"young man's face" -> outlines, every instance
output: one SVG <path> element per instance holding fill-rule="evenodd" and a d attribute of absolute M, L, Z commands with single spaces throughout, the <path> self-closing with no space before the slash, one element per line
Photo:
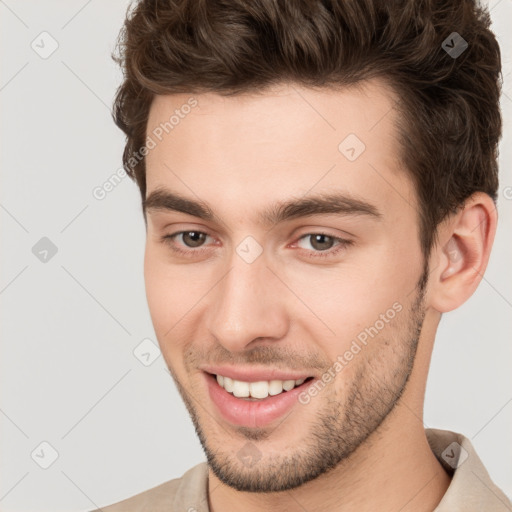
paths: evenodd
<path fill-rule="evenodd" d="M 157 189 L 203 205 L 211 214 L 209 218 L 164 207 L 161 199 L 148 201 L 145 276 L 148 305 L 162 353 L 192 418 L 215 476 L 238 490 L 275 491 L 293 488 L 318 476 L 348 457 L 380 424 L 394 406 L 410 375 L 424 314 L 419 284 L 425 270 L 420 249 L 417 204 L 413 185 L 400 165 L 392 95 L 381 83 L 369 82 L 364 87 L 345 89 L 338 92 L 285 86 L 263 94 L 226 97 L 213 94 L 158 96 L 152 105 L 147 132 L 157 145 L 147 155 L 147 200 Z M 251 386 L 255 393 L 271 393 L 271 397 L 249 400 L 222 389 L 212 374 L 235 377 L 242 382 L 313 379 L 290 391 L 279 392 L 279 382 Z M 292 209 L 278 206 L 336 194 L 330 210 Z M 244 395 L 248 384 L 234 383 L 236 394 Z M 167 206 L 182 207 L 168 199 Z"/>

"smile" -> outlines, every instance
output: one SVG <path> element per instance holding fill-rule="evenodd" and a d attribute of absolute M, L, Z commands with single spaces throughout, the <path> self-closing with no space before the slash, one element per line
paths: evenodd
<path fill-rule="evenodd" d="M 314 377 L 303 378 L 295 380 L 278 380 L 246 382 L 237 380 L 224 376 L 203 372 L 209 396 L 214 405 L 216 414 L 229 423 L 233 425 L 255 428 L 260 428 L 268 425 L 290 412 L 298 402 L 298 396 L 313 381 Z"/>
<path fill-rule="evenodd" d="M 232 379 L 226 376 L 216 375 L 216 379 L 219 385 L 228 392 L 233 394 L 236 398 L 259 399 L 264 399 L 270 396 L 275 396 L 285 392 L 289 391 L 302 384 L 307 380 L 314 377 L 303 378 L 296 380 L 279 380 L 248 382 Z"/>

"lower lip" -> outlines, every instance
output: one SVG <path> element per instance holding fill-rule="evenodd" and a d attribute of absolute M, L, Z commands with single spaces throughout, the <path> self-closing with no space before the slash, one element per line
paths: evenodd
<path fill-rule="evenodd" d="M 214 375 L 205 373 L 209 394 L 211 399 L 217 407 L 223 417 L 229 422 L 235 425 L 253 428 L 263 427 L 283 416 L 298 403 L 298 395 L 313 383 L 314 379 L 309 380 L 291 390 L 256 401 L 245 400 L 241 398 L 237 398 L 219 385 Z"/>

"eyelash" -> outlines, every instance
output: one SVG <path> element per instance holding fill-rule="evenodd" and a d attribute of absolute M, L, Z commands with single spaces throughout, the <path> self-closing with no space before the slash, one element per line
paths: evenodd
<path fill-rule="evenodd" d="M 324 251 L 313 251 L 314 255 L 308 256 L 313 259 L 316 258 L 324 258 L 333 256 L 344 249 L 352 245 L 353 241 L 344 239 L 327 234 L 329 233 L 317 232 L 307 233 L 298 238 L 297 242 L 301 239 L 315 235 L 321 235 L 326 236 L 332 239 L 336 242 L 338 242 L 337 248 L 332 249 L 328 249 Z M 205 234 L 207 236 L 211 236 L 206 233 L 192 230 L 185 231 L 181 231 L 168 235 L 161 236 L 161 241 L 170 247 L 172 251 L 178 254 L 189 256 L 192 254 L 198 255 L 208 249 L 205 247 L 201 247 L 197 249 L 190 249 L 186 250 L 179 248 L 173 243 L 173 239 L 178 236 L 183 234 L 192 232 L 193 233 Z"/>

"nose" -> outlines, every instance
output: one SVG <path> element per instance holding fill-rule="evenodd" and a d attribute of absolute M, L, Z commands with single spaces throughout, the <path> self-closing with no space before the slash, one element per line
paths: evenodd
<path fill-rule="evenodd" d="M 284 291 L 280 282 L 267 266 L 266 260 L 262 257 L 251 263 L 247 263 L 236 255 L 230 260 L 231 268 L 215 288 L 215 292 L 210 295 L 210 306 L 207 311 L 207 327 L 216 340 L 228 350 L 232 352 L 239 352 L 245 350 L 255 339 L 276 340 L 284 337 L 289 326 L 289 322 L 286 312 Z"/>

